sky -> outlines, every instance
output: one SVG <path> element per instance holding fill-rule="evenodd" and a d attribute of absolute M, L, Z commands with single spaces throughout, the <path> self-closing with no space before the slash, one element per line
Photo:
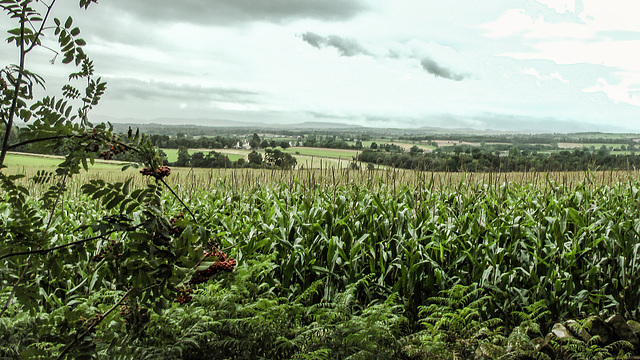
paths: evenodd
<path fill-rule="evenodd" d="M 64 19 L 71 14 L 88 44 L 85 50 L 94 61 L 97 73 L 108 82 L 108 91 L 92 115 L 99 120 L 209 125 L 255 123 L 286 125 L 307 122 L 326 122 L 377 127 L 417 128 L 430 127 L 531 132 L 622 131 L 640 132 L 640 1 L 634 0 L 449 0 L 427 1 L 401 0 L 101 0 L 85 11 L 79 9 L 75 0 L 57 0 L 54 15 Z M 70 68 L 58 63 L 51 65 L 52 52 L 43 48 L 28 60 L 28 67 L 48 78 L 48 91 L 59 88 Z M 16 63 L 14 48 L 3 45 L 0 55 L 3 64 Z M 7 29 L 6 15 L 0 22 Z"/>

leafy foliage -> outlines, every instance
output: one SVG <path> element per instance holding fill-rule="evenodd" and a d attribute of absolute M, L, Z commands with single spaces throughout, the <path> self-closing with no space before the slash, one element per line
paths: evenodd
<path fill-rule="evenodd" d="M 100 342 L 117 347 L 124 338 L 105 334 L 99 339 L 95 335 L 107 318 L 109 326 L 117 328 L 125 319 L 132 336 L 140 336 L 152 310 L 160 314 L 175 297 L 175 291 L 202 258 L 205 245 L 210 248 L 208 231 L 198 225 L 195 217 L 173 222 L 169 210 L 161 201 L 164 188 L 175 194 L 163 179 L 170 174 L 147 137 L 131 130 L 125 135 L 114 134 L 109 124 L 93 125 L 88 119 L 89 112 L 98 104 L 106 89 L 106 83 L 96 77 L 93 64 L 82 48 L 86 44 L 70 16 L 64 21 L 54 18 L 52 27 L 48 18 L 56 1 L 48 3 L 32 0 L 1 0 L 0 7 L 19 26 L 9 30 L 8 44 L 16 43 L 20 62 L 0 70 L 0 115 L 4 128 L 0 159 L 0 171 L 8 151 L 29 145 L 46 152 L 62 152 L 66 157 L 54 172 L 39 172 L 31 181 L 49 188 L 38 197 L 31 196 L 30 188 L 15 184 L 21 176 L 0 174 L 3 201 L 0 205 L 0 233 L 5 240 L 0 251 L 0 259 L 3 263 L 0 281 L 0 293 L 6 295 L 0 318 L 28 319 L 12 325 L 17 333 L 29 335 L 15 347 L 2 345 L 6 354 L 19 353 L 21 357 L 90 358 Z M 53 61 L 62 53 L 62 63 L 80 68 L 69 75 L 69 83 L 62 87 L 63 99 L 47 96 L 34 100 L 33 86 L 44 86 L 44 78 L 26 69 L 27 56 L 37 46 L 41 46 L 41 38 L 51 30 L 59 43 Z M 67 181 L 94 162 L 97 157 L 109 160 L 116 155 L 136 167 L 145 166 L 141 173 L 153 179 L 136 187 L 132 185 L 133 178 L 113 183 L 97 180 L 84 184 L 82 191 L 93 204 L 64 202 Z M 122 304 L 127 310 L 116 320 L 112 320 L 115 309 Z M 15 136 L 14 122 L 19 119 L 26 123 Z M 85 9 L 97 0 L 81 0 L 78 5 Z M 8 325 L 4 327 L 10 339 L 12 329 Z M 182 207 L 192 215 L 191 210 L 179 199 Z M 85 84 L 81 91 L 74 83 Z"/>

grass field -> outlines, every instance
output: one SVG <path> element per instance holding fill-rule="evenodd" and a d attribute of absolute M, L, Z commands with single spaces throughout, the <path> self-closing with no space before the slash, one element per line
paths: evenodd
<path fill-rule="evenodd" d="M 197 152 L 201 152 L 205 154 L 205 155 L 211 151 L 215 151 L 227 155 L 231 161 L 236 161 L 241 158 L 246 158 L 246 154 L 248 154 L 248 152 L 245 154 L 243 150 L 216 149 L 189 149 L 188 151 L 190 155 Z M 178 155 L 178 149 L 168 149 L 160 149 L 166 153 L 168 162 L 173 162 L 177 161 Z"/>
<path fill-rule="evenodd" d="M 318 157 L 340 159 L 349 161 L 360 152 L 356 150 L 340 149 L 319 148 L 309 147 L 290 147 L 283 151 L 294 155 L 298 154 L 313 157 Z"/>
<path fill-rule="evenodd" d="M 5 165 L 10 168 L 16 167 L 33 168 L 55 168 L 58 164 L 62 162 L 62 157 L 35 154 L 17 153 L 8 153 L 5 160 Z M 112 161 L 96 160 L 94 165 L 89 165 L 93 168 L 100 169 L 119 169 L 123 164 L 116 161 Z"/>

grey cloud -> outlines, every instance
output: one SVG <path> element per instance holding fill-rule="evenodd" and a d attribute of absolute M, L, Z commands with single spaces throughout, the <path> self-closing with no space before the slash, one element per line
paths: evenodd
<path fill-rule="evenodd" d="M 437 62 L 430 58 L 424 58 L 421 60 L 421 64 L 424 70 L 433 75 L 437 77 L 440 77 L 456 81 L 461 81 L 467 78 L 469 76 L 466 74 L 461 74 L 452 72 L 451 70 L 440 65 Z"/>
<path fill-rule="evenodd" d="M 345 56 L 350 57 L 360 55 L 371 55 L 366 49 L 355 40 L 333 35 L 325 37 L 315 33 L 307 32 L 301 36 L 304 41 L 317 48 L 330 47 L 337 49 L 341 56 Z"/>
<path fill-rule="evenodd" d="M 218 25 L 244 23 L 257 21 L 280 22 L 302 19 L 335 20 L 344 20 L 352 18 L 361 13 L 367 11 L 367 7 L 362 0 L 331 0 L 313 1 L 291 0 L 218 0 L 213 1 L 193 0 L 176 1 L 172 0 L 157 0 L 151 1 L 133 0 L 112 0 L 104 5 L 116 7 L 125 12 L 135 13 L 137 17 L 153 21 L 184 22 Z"/>
<path fill-rule="evenodd" d="M 376 57 L 380 57 L 373 54 L 363 47 L 360 43 L 353 39 L 345 38 L 334 35 L 324 36 L 311 32 L 307 32 L 301 35 L 302 40 L 314 47 L 320 49 L 326 47 L 332 47 L 338 50 L 341 56 L 345 56 L 350 57 L 359 55 L 363 55 Z M 461 81 L 467 79 L 471 75 L 462 73 L 456 73 L 445 67 L 440 65 L 434 60 L 428 57 L 423 57 L 420 62 L 424 70 L 434 76 L 456 81 Z M 403 55 L 394 50 L 390 49 L 386 57 L 391 59 L 398 60 L 405 58 L 415 58 L 412 56 Z"/>
<path fill-rule="evenodd" d="M 370 53 L 363 48 L 358 42 L 352 39 L 343 38 L 338 36 L 329 36 L 327 39 L 327 45 L 335 48 L 339 51 L 342 56 L 347 56 L 349 57 L 359 55 L 370 55 Z"/>
<path fill-rule="evenodd" d="M 307 33 L 302 34 L 302 39 L 309 44 L 317 48 L 319 48 L 326 43 L 326 41 L 324 37 L 320 35 L 311 32 L 307 32 Z"/>
<path fill-rule="evenodd" d="M 260 93 L 239 89 L 216 87 L 206 87 L 195 85 L 176 84 L 167 82 L 153 81 L 148 82 L 134 79 L 108 79 L 108 92 L 112 98 L 118 98 L 135 97 L 143 100 L 172 99 L 187 99 L 191 101 L 210 101 L 214 100 L 240 102 L 247 103 L 255 103 L 254 98 Z"/>

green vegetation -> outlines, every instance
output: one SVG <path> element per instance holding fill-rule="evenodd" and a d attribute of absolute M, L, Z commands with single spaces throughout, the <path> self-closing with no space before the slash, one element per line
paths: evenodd
<path fill-rule="evenodd" d="M 611 181 L 610 174 L 556 174 L 557 178 L 522 174 L 507 180 L 435 174 L 428 176 L 394 171 L 386 177 L 382 171 L 376 181 L 368 171 L 341 171 L 338 179 L 350 174 L 352 181 L 336 183 L 331 171 L 320 173 L 243 170 L 247 174 L 229 171 L 218 173 L 208 187 L 206 171 L 194 180 L 198 187 L 185 186 L 179 193 L 197 211 L 196 220 L 211 231 L 213 241 L 239 263 L 233 274 L 223 273 L 202 284 L 191 286 L 192 300 L 149 315 L 118 311 L 111 312 L 87 341 L 93 355 L 99 358 L 140 354 L 156 358 L 192 358 L 219 354 L 212 358 L 297 358 L 310 353 L 342 358 L 358 353 L 365 357 L 426 359 L 469 358 L 481 348 L 497 357 L 516 351 L 507 345 L 511 333 L 523 320 L 516 314 L 541 301 L 548 312 L 537 336 L 549 331 L 549 319 L 582 318 L 591 314 L 618 313 L 637 318 L 640 310 L 640 285 L 636 276 L 639 264 L 637 222 L 640 182 L 629 174 L 618 174 L 623 182 Z M 62 287 L 49 310 L 32 313 L 20 302 L 13 302 L 5 317 L 21 320 L 4 329 L 3 337 L 15 332 L 33 340 L 23 342 L 15 351 L 33 353 L 36 343 L 53 334 L 59 321 L 83 321 L 115 305 L 123 291 L 93 292 L 82 274 L 105 281 L 118 258 L 94 259 L 109 242 L 120 238 L 112 236 L 99 247 L 84 245 L 88 255 L 73 267 L 78 276 Z M 56 210 L 55 233 L 69 233 L 78 223 L 112 214 L 83 193 L 67 194 L 63 206 Z M 162 199 L 169 213 L 180 213 L 182 205 L 172 196 Z M 272 181 L 248 179 L 240 187 L 234 182 L 245 176 L 271 176 Z M 37 353 L 55 355 L 55 341 Z M 145 186 L 139 175 L 133 175 L 135 187 Z M 80 307 L 74 304 L 81 299 L 91 305 Z M 50 252 L 44 258 L 55 259 L 60 255 Z M 189 174 L 178 182 L 188 185 Z"/>
<path fill-rule="evenodd" d="M 5 165 L 11 168 L 21 167 L 30 168 L 47 169 L 51 170 L 56 168 L 60 163 L 62 158 L 57 156 L 42 156 L 35 154 L 27 154 L 9 153 L 5 159 Z M 123 163 L 114 161 L 109 162 L 105 161 L 97 161 L 92 166 L 92 168 L 97 169 L 109 168 L 116 169 L 122 168 Z"/>
<path fill-rule="evenodd" d="M 250 132 L 235 136 L 162 135 L 152 139 L 130 128 L 117 134 L 108 124 L 92 125 L 87 116 L 105 93 L 106 84 L 97 78 L 72 19 L 49 19 L 54 2 L 1 0 L 0 7 L 17 26 L 7 32 L 21 63 L 0 69 L 0 113 L 3 143 L 0 152 L 0 357 L 12 359 L 260 359 L 480 359 L 623 358 L 640 353 L 640 341 L 632 331 L 601 333 L 587 339 L 578 332 L 594 329 L 598 316 L 617 314 L 606 322 L 640 318 L 640 182 L 637 171 L 620 172 L 620 156 L 612 159 L 606 148 L 598 149 L 594 165 L 618 164 L 606 172 L 488 172 L 475 174 L 366 168 L 349 159 L 342 168 L 301 164 L 291 154 L 291 137 L 309 146 L 324 147 L 324 155 L 350 153 L 372 140 L 368 153 L 417 157 L 426 156 L 422 147 L 413 144 L 407 152 L 401 145 L 425 140 L 413 137 L 377 144 L 371 134 L 269 134 Z M 26 58 L 46 34 L 56 37 L 62 62 L 74 66 L 60 98 L 34 99 L 33 87 L 44 85 L 44 79 L 26 69 Z M 518 170 L 534 147 L 548 147 L 515 136 L 494 139 L 492 153 L 482 145 L 469 155 L 480 163 L 484 151 L 501 163 L 500 151 L 508 151 L 505 170 Z M 235 151 L 247 144 L 253 151 L 235 162 L 217 151 L 188 153 L 187 147 Z M 554 320 L 579 319 L 569 327 L 579 334 L 570 338 L 548 333 Z M 14 156 L 9 150 L 62 155 L 56 168 L 49 167 L 50 159 Z M 164 165 L 157 147 L 176 145 L 176 170 Z M 450 151 L 439 146 L 436 155 L 464 161 L 467 153 L 459 144 Z M 583 165 L 591 152 L 558 153 Z M 126 161 L 122 172 L 109 163 L 94 168 L 95 159 Z M 621 143 L 622 139 L 585 137 L 585 143 Z M 79 0 L 82 9 L 98 1 Z M 530 147 L 520 151 L 509 139 Z M 14 127 L 19 119 L 27 125 Z"/>
<path fill-rule="evenodd" d="M 316 157 L 324 157 L 329 158 L 342 159 L 348 161 L 350 160 L 358 154 L 358 151 L 337 149 L 321 148 L 294 147 L 293 147 L 292 147 L 285 150 L 285 152 L 292 154 L 296 154 L 309 156 Z"/>

